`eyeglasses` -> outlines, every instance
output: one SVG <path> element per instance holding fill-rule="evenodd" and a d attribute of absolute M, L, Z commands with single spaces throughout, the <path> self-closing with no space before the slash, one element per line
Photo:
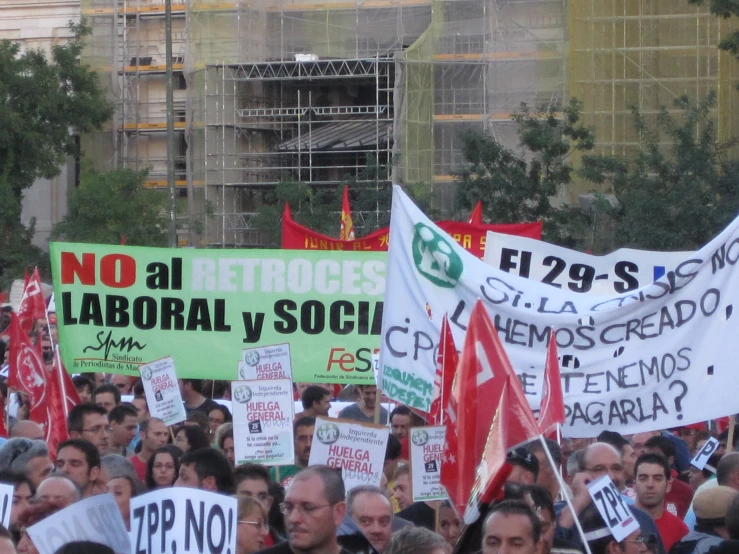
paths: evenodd
<path fill-rule="evenodd" d="M 128 386 L 124 383 L 119 383 L 114 385 L 120 389 L 124 389 Z"/>
<path fill-rule="evenodd" d="M 597 473 L 606 473 L 610 471 L 616 472 L 620 472 L 624 471 L 623 465 L 615 464 L 610 466 L 600 465 L 590 468 L 586 468 L 586 471 Z"/>
<path fill-rule="evenodd" d="M 625 539 L 621 542 L 632 542 L 638 544 L 645 545 L 651 549 L 656 545 L 657 541 L 655 536 L 651 535 L 643 536 L 643 535 L 633 539 Z"/>
<path fill-rule="evenodd" d="M 334 505 L 332 504 L 327 504 L 316 506 L 309 504 L 304 503 L 295 505 L 287 502 L 282 502 L 279 506 L 281 513 L 288 516 L 296 509 L 300 512 L 307 516 L 311 516 L 316 510 Z"/>
<path fill-rule="evenodd" d="M 82 432 L 87 432 L 91 433 L 96 434 L 110 433 L 112 427 L 108 426 L 98 425 L 93 427 L 85 429 L 81 429 Z"/>
<path fill-rule="evenodd" d="M 253 525 L 261 529 L 269 531 L 268 523 L 261 521 L 239 520 L 238 521 L 239 524 L 243 523 Z"/>

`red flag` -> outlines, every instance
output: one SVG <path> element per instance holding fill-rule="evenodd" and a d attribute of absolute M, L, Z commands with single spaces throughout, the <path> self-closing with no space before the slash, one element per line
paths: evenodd
<path fill-rule="evenodd" d="M 556 334 L 553 328 L 550 333 L 550 337 L 547 352 L 544 375 L 544 381 L 538 426 L 541 433 L 545 434 L 550 431 L 557 424 L 563 424 L 566 419 L 562 387 L 561 384 L 556 341 Z"/>
<path fill-rule="evenodd" d="M 47 411 L 47 418 L 45 432 L 45 439 L 49 447 L 50 454 L 54 455 L 59 444 L 69 438 L 66 422 L 68 414 L 74 406 L 78 405 L 81 401 L 71 378 L 63 366 L 59 353 L 58 345 L 55 349 L 54 361 L 49 382 L 49 399 Z"/>
<path fill-rule="evenodd" d="M 47 385 L 49 373 L 46 369 L 38 349 L 33 345 L 25 332 L 21 329 L 19 319 L 15 314 L 11 313 L 10 332 L 10 349 L 8 386 L 26 394 L 29 398 L 30 406 L 29 418 L 33 421 L 42 425 L 46 423 L 47 417 Z"/>
<path fill-rule="evenodd" d="M 483 223 L 482 219 L 483 211 L 483 206 L 481 201 L 479 199 L 471 213 L 467 223 L 477 225 L 482 225 Z"/>
<path fill-rule="evenodd" d="M 345 185 L 343 191 L 341 218 L 339 239 L 343 241 L 355 240 L 354 228 L 349 201 L 348 190 L 348 186 Z"/>
<path fill-rule="evenodd" d="M 288 221 L 292 221 L 291 208 L 290 210 L 289 203 L 285 201 L 285 206 L 283 212 L 283 222 Z"/>
<path fill-rule="evenodd" d="M 458 355 L 450 327 L 449 326 L 447 315 L 444 315 L 440 335 L 439 352 L 437 358 L 436 371 L 433 394 L 429 416 L 429 425 L 442 425 L 444 421 L 446 409 L 451 394 L 454 377 L 458 363 Z"/>
<path fill-rule="evenodd" d="M 41 284 L 39 273 L 37 268 L 35 268 L 31 277 L 25 287 L 17 312 L 21 327 L 27 332 L 32 331 L 33 322 L 38 319 L 43 319 L 46 315 L 46 306 Z"/>

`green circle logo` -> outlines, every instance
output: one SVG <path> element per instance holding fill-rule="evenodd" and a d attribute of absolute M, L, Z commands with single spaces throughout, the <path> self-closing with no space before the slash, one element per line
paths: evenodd
<path fill-rule="evenodd" d="M 252 392 L 249 386 L 244 385 L 235 388 L 233 394 L 234 399 L 238 402 L 243 404 L 249 402 L 252 397 Z"/>
<path fill-rule="evenodd" d="M 419 273 L 437 286 L 445 288 L 454 288 L 458 283 L 463 270 L 463 262 L 453 247 L 448 241 L 432 228 L 422 223 L 415 224 L 416 231 L 412 243 L 412 251 L 415 265 Z"/>
<path fill-rule="evenodd" d="M 332 444 L 336 442 L 339 438 L 340 434 L 338 426 L 330 422 L 326 422 L 317 427 L 316 434 L 319 441 L 323 444 Z"/>
<path fill-rule="evenodd" d="M 416 430 L 412 432 L 411 438 L 412 442 L 416 446 L 423 446 L 428 442 L 429 438 L 428 433 L 424 430 Z"/>

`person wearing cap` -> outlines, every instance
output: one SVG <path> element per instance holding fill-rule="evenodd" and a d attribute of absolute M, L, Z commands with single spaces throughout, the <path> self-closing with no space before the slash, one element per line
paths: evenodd
<path fill-rule="evenodd" d="M 513 449 L 507 456 L 507 462 L 513 467 L 511 472 L 505 482 L 512 482 L 527 485 L 535 484 L 539 473 L 539 462 L 536 456 L 524 447 Z"/>
<path fill-rule="evenodd" d="M 595 505 L 591 504 L 583 510 L 580 516 L 581 523 L 591 554 L 641 554 L 654 553 L 657 546 L 655 538 L 642 532 L 641 528 L 634 530 L 620 542 L 615 539 Z"/>
<path fill-rule="evenodd" d="M 712 547 L 720 545 L 724 540 L 729 538 L 729 534 L 726 521 L 727 512 L 731 503 L 739 493 L 731 487 L 719 485 L 713 488 L 699 492 L 694 499 L 693 506 L 696 518 L 696 525 L 695 530 L 690 531 L 682 540 L 673 547 L 671 554 L 707 554 Z"/>

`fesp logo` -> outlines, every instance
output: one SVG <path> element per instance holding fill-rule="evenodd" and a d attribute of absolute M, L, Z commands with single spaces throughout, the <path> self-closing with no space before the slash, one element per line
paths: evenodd
<path fill-rule="evenodd" d="M 242 403 L 246 403 L 250 401 L 252 397 L 252 392 L 250 388 L 246 385 L 238 386 L 234 391 L 234 398 L 237 402 Z"/>
<path fill-rule="evenodd" d="M 258 351 L 254 350 L 250 350 L 252 351 L 247 351 L 244 357 L 244 360 L 246 364 L 253 367 L 259 364 L 260 358 Z"/>
<path fill-rule="evenodd" d="M 414 262 L 419 273 L 437 286 L 445 288 L 454 288 L 458 283 L 463 270 L 463 262 L 449 242 L 433 229 L 422 223 L 415 224 L 416 233 L 413 238 L 412 249 Z"/>
<path fill-rule="evenodd" d="M 424 430 L 413 430 L 411 437 L 412 443 L 416 446 L 423 446 L 428 442 L 429 438 L 428 433 Z"/>
<path fill-rule="evenodd" d="M 321 424 L 317 429 L 316 433 L 317 437 L 322 444 L 332 444 L 336 442 L 339 438 L 340 434 L 338 426 L 330 422 L 326 422 Z"/>

